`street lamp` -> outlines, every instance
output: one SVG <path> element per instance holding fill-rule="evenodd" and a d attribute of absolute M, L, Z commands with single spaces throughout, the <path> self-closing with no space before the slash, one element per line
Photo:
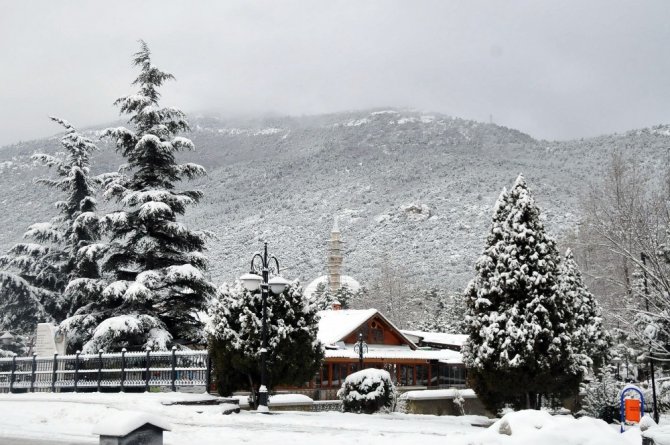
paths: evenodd
<path fill-rule="evenodd" d="M 0 335 L 0 340 L 3 345 L 10 345 L 12 344 L 15 337 L 9 332 L 7 330 L 1 337 Z"/>
<path fill-rule="evenodd" d="M 276 257 L 272 256 L 268 257 L 267 243 L 264 243 L 264 251 L 262 255 L 258 253 L 253 256 L 251 262 L 250 272 L 243 275 L 240 279 L 244 287 L 251 292 L 256 292 L 260 287 L 262 300 L 262 336 L 261 361 L 261 385 L 259 391 L 259 401 L 257 411 L 262 412 L 269 412 L 268 405 L 267 375 L 266 362 L 266 358 L 268 350 L 267 339 L 267 298 L 270 291 L 277 295 L 281 294 L 290 284 L 287 280 L 279 276 L 279 263 Z M 271 280 L 269 277 L 271 267 L 275 275 Z"/>
<path fill-rule="evenodd" d="M 354 346 L 354 352 L 358 354 L 359 358 L 359 371 L 363 370 L 363 366 L 364 354 L 368 352 L 368 347 L 366 342 L 364 342 L 362 333 L 359 333 L 358 342 Z"/>

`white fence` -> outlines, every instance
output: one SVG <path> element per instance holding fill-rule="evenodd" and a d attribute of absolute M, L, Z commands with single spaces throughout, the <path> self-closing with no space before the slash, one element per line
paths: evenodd
<path fill-rule="evenodd" d="M 0 359 L 0 392 L 99 391 L 122 391 L 133 388 L 148 391 L 152 388 L 161 387 L 175 391 L 180 387 L 204 386 L 207 390 L 210 386 L 211 364 L 207 351 L 178 351 L 174 349 L 166 352 L 128 352 L 88 355 L 55 355 L 51 357 L 17 357 Z"/>

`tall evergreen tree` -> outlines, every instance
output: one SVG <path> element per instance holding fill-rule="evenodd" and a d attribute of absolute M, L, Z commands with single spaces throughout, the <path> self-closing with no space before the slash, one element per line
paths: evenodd
<path fill-rule="evenodd" d="M 599 369 L 607 355 L 611 340 L 603 327 L 601 312 L 596 300 L 584 283 L 582 275 L 570 249 L 568 249 L 560 266 L 560 283 L 558 292 L 570 307 L 572 314 L 566 322 L 572 322 L 571 330 L 573 338 L 574 352 L 582 355 L 582 364 L 587 365 L 593 365 Z"/>
<path fill-rule="evenodd" d="M 80 310 L 60 326 L 74 345 L 80 344 L 84 351 L 103 349 L 151 347 L 161 349 L 168 347 L 175 341 L 203 342 L 202 325 L 197 314 L 205 309 L 206 302 L 214 289 L 205 277 L 206 259 L 204 255 L 206 233 L 191 230 L 178 221 L 189 205 L 197 204 L 203 195 L 199 190 L 177 191 L 174 186 L 177 182 L 206 175 L 203 166 L 191 163 L 179 164 L 175 158 L 178 151 L 195 149 L 193 143 L 179 134 L 190 130 L 185 115 L 179 109 L 159 106 L 160 94 L 158 90 L 165 82 L 175 78 L 152 65 L 149 48 L 142 40 L 139 52 L 134 55 L 133 63 L 141 70 L 133 84 L 139 88 L 136 93 L 118 99 L 115 103 L 123 114 L 130 114 L 131 129 L 123 127 L 106 129 L 102 135 L 115 141 L 117 151 L 128 161 L 117 175 L 108 175 L 105 185 L 105 196 L 123 204 L 124 209 L 105 215 L 101 220 L 103 229 L 109 238 L 101 264 L 102 270 L 109 282 L 96 300 Z"/>
<path fill-rule="evenodd" d="M 37 322 L 51 320 L 61 320 L 74 309 L 78 296 L 76 292 L 65 293 L 68 282 L 82 277 L 89 278 L 98 278 L 96 258 L 88 249 L 100 238 L 95 213 L 95 181 L 90 172 L 90 156 L 97 148 L 90 139 L 83 136 L 68 122 L 59 118 L 51 117 L 53 121 L 64 127 L 65 133 L 60 141 L 64 151 L 63 155 L 34 154 L 32 159 L 54 169 L 57 177 L 41 179 L 36 182 L 64 193 L 65 199 L 55 204 L 59 212 L 50 222 L 31 225 L 24 236 L 33 242 L 15 244 L 8 253 L 0 258 L 0 264 L 5 269 L 0 274 L 0 286 L 2 290 L 0 301 L 0 329 L 9 329 L 21 335 L 33 334 Z"/>
<path fill-rule="evenodd" d="M 262 340 L 262 298 L 260 292 L 252 293 L 243 288 L 239 282 L 232 287 L 225 285 L 220 288 L 216 300 L 209 309 L 210 321 L 207 328 L 210 339 L 210 351 L 212 355 L 220 394 L 228 395 L 236 390 L 247 389 L 254 393 L 258 390 L 260 382 L 260 360 Z M 267 301 L 268 343 L 267 370 L 270 389 L 279 385 L 301 385 L 312 379 L 321 365 L 323 351 L 321 343 L 317 340 L 318 324 L 317 308 L 303 297 L 301 285 L 296 281 L 281 295 L 270 294 Z"/>
<path fill-rule="evenodd" d="M 479 396 L 490 408 L 495 409 L 506 403 L 533 408 L 537 406 L 539 394 L 560 395 L 577 391 L 582 370 L 573 349 L 570 327 L 571 308 L 558 292 L 560 258 L 553 239 L 548 236 L 540 219 L 540 212 L 529 191 L 523 177 L 519 176 L 510 192 L 503 191 L 495 207 L 491 231 L 487 239 L 487 246 L 475 265 L 477 274 L 466 290 L 467 320 L 469 337 L 464 348 L 464 360 L 469 372 L 469 381 Z"/>

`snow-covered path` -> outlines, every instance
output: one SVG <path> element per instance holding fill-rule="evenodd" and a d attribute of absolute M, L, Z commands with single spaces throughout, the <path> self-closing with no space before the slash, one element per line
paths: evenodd
<path fill-rule="evenodd" d="M 497 429 L 485 429 L 471 424 L 484 422 L 484 418 L 473 416 L 462 417 L 410 415 L 397 413 L 386 415 L 361 415 L 333 412 L 279 412 L 269 415 L 246 412 L 224 416 L 219 406 L 192 406 L 177 405 L 167 406 L 162 403 L 178 400 L 203 399 L 202 395 L 165 393 L 159 394 L 35 394 L 0 395 L 0 445 L 20 443 L 7 438 L 48 439 L 59 445 L 72 444 L 80 445 L 97 443 L 97 437 L 91 433 L 93 426 L 100 421 L 123 410 L 143 411 L 160 416 L 172 424 L 172 431 L 165 434 L 165 443 L 172 445 L 194 444 L 203 445 L 226 443 L 281 444 L 307 443 L 319 445 L 359 444 L 380 445 L 425 445 L 429 443 L 448 443 L 452 445 L 577 445 L 636 445 L 640 443 L 639 431 L 622 436 L 603 422 L 591 419 L 553 418 L 547 414 L 538 412 L 514 413 L 518 417 L 511 418 L 512 436 L 498 434 Z M 30 441 L 20 445 L 32 445 Z"/>
<path fill-rule="evenodd" d="M 404 415 L 400 414 L 371 416 L 337 413 L 279 412 L 269 416 L 248 412 L 223 417 L 220 406 L 166 406 L 161 403 L 204 397 L 190 394 L 28 394 L 0 395 L 0 437 L 47 438 L 67 443 L 97 443 L 97 437 L 91 434 L 92 427 L 99 421 L 121 410 L 140 410 L 161 416 L 173 424 L 173 431 L 165 434 L 166 444 L 198 443 L 203 445 L 220 444 L 222 436 L 234 443 L 268 444 L 280 442 L 293 443 L 303 439 L 312 443 L 335 444 L 386 444 L 391 443 L 424 444 L 426 440 L 434 441 L 438 437 L 462 438 L 480 429 L 469 424 L 483 419 L 478 417 L 448 418 L 444 417 Z"/>

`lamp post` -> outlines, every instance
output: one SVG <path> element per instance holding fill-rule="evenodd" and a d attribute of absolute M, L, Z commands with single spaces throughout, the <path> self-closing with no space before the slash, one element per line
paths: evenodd
<path fill-rule="evenodd" d="M 363 370 L 363 361 L 364 353 L 368 353 L 368 348 L 367 343 L 363 341 L 363 334 L 359 332 L 358 341 L 354 347 L 354 351 L 358 354 L 359 358 L 359 371 Z"/>
<path fill-rule="evenodd" d="M 268 255 L 267 243 L 264 243 L 264 250 L 262 255 L 257 253 L 252 257 L 250 271 L 249 273 L 243 275 L 240 279 L 244 287 L 249 291 L 254 292 L 261 288 L 262 306 L 262 334 L 261 361 L 261 385 L 259 389 L 259 399 L 257 411 L 262 412 L 269 412 L 268 405 L 268 399 L 266 358 L 268 350 L 267 337 L 267 300 L 270 291 L 275 294 L 279 295 L 285 290 L 290 283 L 279 275 L 279 263 L 276 257 Z M 269 277 L 271 268 L 275 275 L 271 280 Z"/>
<path fill-rule="evenodd" d="M 653 355 L 651 348 L 651 344 L 650 342 L 649 353 L 649 360 L 651 379 L 652 388 L 653 408 L 653 413 L 655 422 L 658 423 L 659 421 L 659 415 L 657 407 L 657 399 L 655 383 L 655 375 Z M 643 278 L 645 297 L 645 304 L 647 313 L 649 313 L 649 293 L 647 277 L 646 262 L 647 257 L 645 253 L 641 252 L 641 259 L 643 266 Z"/>

